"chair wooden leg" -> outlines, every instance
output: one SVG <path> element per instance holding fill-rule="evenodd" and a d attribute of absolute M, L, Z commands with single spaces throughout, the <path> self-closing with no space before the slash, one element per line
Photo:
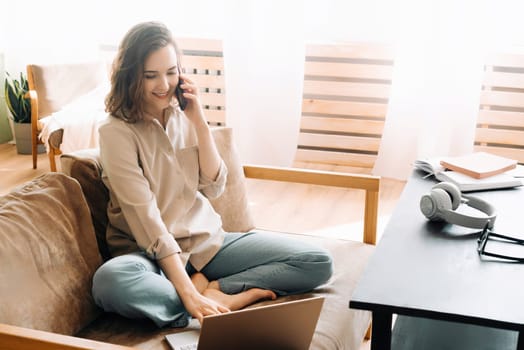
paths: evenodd
<path fill-rule="evenodd" d="M 33 169 L 35 169 L 37 168 L 38 150 L 38 145 L 37 141 L 33 138 L 32 139 L 32 155 Z"/>
<path fill-rule="evenodd" d="M 52 148 L 51 148 L 48 153 L 50 165 L 50 170 L 51 172 L 55 172 L 57 171 L 56 166 L 55 154 L 55 150 Z"/>

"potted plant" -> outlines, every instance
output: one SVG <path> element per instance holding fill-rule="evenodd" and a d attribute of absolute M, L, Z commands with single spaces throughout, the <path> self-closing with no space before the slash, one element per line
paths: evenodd
<path fill-rule="evenodd" d="M 30 100 L 26 96 L 29 89 L 27 80 L 21 72 L 19 80 L 12 78 L 6 71 L 5 88 L 5 100 L 10 113 L 10 116 L 13 122 L 13 126 L 18 154 L 31 154 L 31 109 Z"/>

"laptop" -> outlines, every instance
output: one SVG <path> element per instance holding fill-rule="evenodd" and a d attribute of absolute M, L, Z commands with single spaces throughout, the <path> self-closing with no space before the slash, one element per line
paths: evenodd
<path fill-rule="evenodd" d="M 188 350 L 192 349 L 199 350 L 222 349 L 234 350 L 239 349 L 282 349 L 305 350 L 309 348 L 325 297 L 309 298 L 250 308 L 204 317 L 200 330 L 195 329 L 166 335 L 166 340 L 174 350 Z"/>

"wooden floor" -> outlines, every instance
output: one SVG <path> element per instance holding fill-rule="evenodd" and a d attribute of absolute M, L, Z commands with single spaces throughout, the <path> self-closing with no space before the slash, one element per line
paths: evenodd
<path fill-rule="evenodd" d="M 363 225 L 362 220 L 364 195 L 363 191 L 350 191 L 321 186 L 313 186 L 293 184 L 277 183 L 249 179 L 247 183 L 251 210 L 257 227 L 282 231 L 329 236 L 346 239 L 361 239 Z M 39 154 L 38 159 L 38 169 L 32 169 L 32 155 L 18 155 L 14 144 L 0 144 L 0 196 L 6 193 L 13 188 L 31 179 L 49 171 L 49 162 L 46 154 Z M 406 182 L 382 178 L 381 182 L 379 202 L 378 239 L 394 208 Z M 362 344 L 361 350 L 368 350 L 370 345 L 368 340 Z M 337 168 L 332 170 L 343 171 L 348 169 Z"/>
<path fill-rule="evenodd" d="M 12 188 L 44 173 L 50 171 L 48 158 L 46 153 L 38 155 L 38 169 L 32 169 L 32 155 L 23 155 L 17 154 L 16 148 L 15 144 L 5 143 L 0 145 L 0 196 L 6 193 Z"/>

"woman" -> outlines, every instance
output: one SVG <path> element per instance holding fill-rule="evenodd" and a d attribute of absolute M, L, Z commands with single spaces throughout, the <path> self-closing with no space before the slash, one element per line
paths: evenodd
<path fill-rule="evenodd" d="M 285 240 L 253 232 L 244 234 L 223 232 L 220 218 L 207 199 L 219 196 L 225 187 L 227 170 L 218 153 L 200 104 L 197 87 L 186 75 L 181 75 L 178 50 L 169 30 L 161 23 L 147 22 L 133 26 L 123 39 L 113 66 L 110 92 L 105 100 L 109 118 L 100 128 L 100 152 L 103 171 L 102 177 L 111 194 L 108 212 L 109 222 L 107 239 L 113 258 L 100 267 L 93 278 L 93 295 L 97 304 L 105 310 L 133 318 L 149 318 L 159 325 L 186 326 L 191 315 L 201 322 L 204 316 L 236 310 L 262 299 L 274 299 L 278 296 L 308 291 L 327 281 L 332 274 L 332 261 L 327 252 L 299 241 Z M 178 83 L 188 104 L 182 112 L 174 93 Z"/>

